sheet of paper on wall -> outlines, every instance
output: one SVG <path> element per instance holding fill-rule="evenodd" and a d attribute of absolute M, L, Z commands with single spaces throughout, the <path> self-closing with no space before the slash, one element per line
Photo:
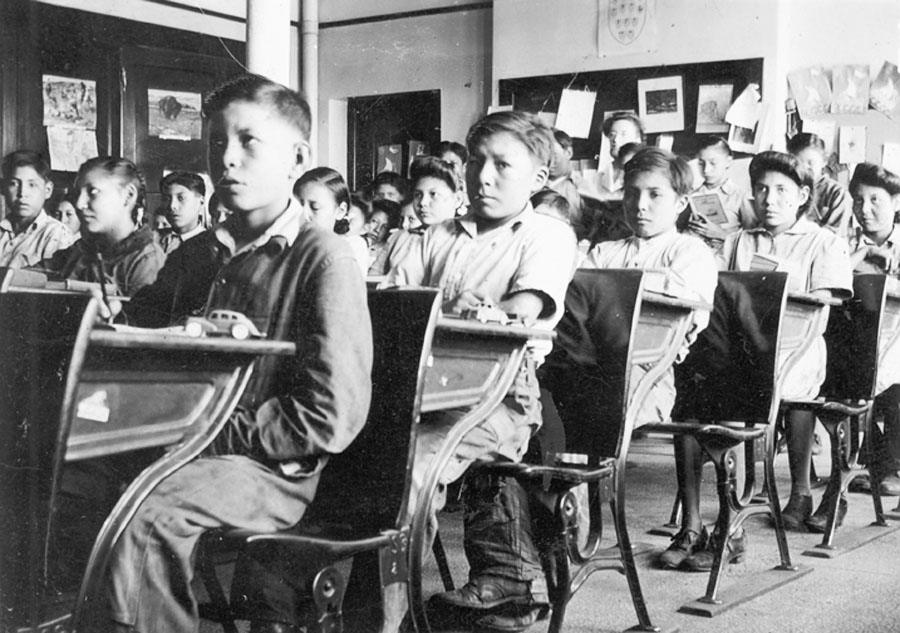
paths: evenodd
<path fill-rule="evenodd" d="M 807 119 L 802 121 L 802 132 L 815 134 L 821 138 L 825 145 L 826 153 L 830 154 L 836 151 L 837 129 L 837 122 L 833 119 Z"/>
<path fill-rule="evenodd" d="M 882 154 L 882 166 L 887 170 L 897 175 L 900 175 L 900 143 L 890 142 L 883 143 Z"/>
<path fill-rule="evenodd" d="M 488 115 L 492 114 L 496 112 L 504 112 L 513 111 L 514 106 L 510 104 L 511 105 L 505 105 L 489 106 L 487 112 Z"/>
<path fill-rule="evenodd" d="M 738 127 L 751 129 L 755 127 L 760 115 L 760 105 L 761 97 L 758 84 L 750 83 L 742 92 L 727 111 L 725 117 L 725 121 L 729 124 Z"/>
<path fill-rule="evenodd" d="M 598 0 L 598 36 L 597 41 L 598 57 L 605 58 L 644 53 L 652 53 L 658 51 L 659 32 L 658 23 L 657 0 Z"/>
<path fill-rule="evenodd" d="M 794 71 L 788 74 L 788 81 L 791 92 L 795 100 L 802 119 L 814 118 L 828 112 L 832 101 L 832 94 L 830 82 L 822 67 L 811 67 Z"/>
<path fill-rule="evenodd" d="M 846 114 L 863 114 L 868 110 L 870 81 L 868 64 L 849 64 L 835 66 L 832 72 L 832 81 L 833 85 L 831 109 L 831 113 Z"/>
<path fill-rule="evenodd" d="M 596 99 L 596 91 L 583 90 L 563 89 L 560 100 L 555 122 L 555 127 L 565 132 L 574 138 L 589 138 Z"/>
<path fill-rule="evenodd" d="M 81 79 L 49 75 L 42 75 L 43 97 L 43 126 L 74 127 L 96 130 L 97 107 L 96 90 L 96 82 L 92 80 Z"/>
<path fill-rule="evenodd" d="M 659 134 L 656 140 L 657 147 L 667 151 L 672 151 L 674 140 L 674 136 L 671 134 Z"/>
<path fill-rule="evenodd" d="M 852 165 L 865 162 L 866 158 L 866 126 L 841 126 L 839 137 L 839 163 Z"/>
<path fill-rule="evenodd" d="M 71 172 L 76 172 L 83 162 L 98 155 L 95 131 L 82 128 L 51 126 L 46 128 L 52 170 Z"/>
<path fill-rule="evenodd" d="M 895 64 L 885 61 L 878 75 L 872 82 L 870 88 L 870 103 L 872 107 L 893 118 L 900 117 L 900 72 Z"/>
<path fill-rule="evenodd" d="M 557 114 L 552 112 L 542 112 L 537 113 L 538 118 L 545 122 L 544 123 L 550 127 L 556 127 Z"/>

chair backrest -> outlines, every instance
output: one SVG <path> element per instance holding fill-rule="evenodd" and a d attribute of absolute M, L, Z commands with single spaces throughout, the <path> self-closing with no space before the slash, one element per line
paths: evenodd
<path fill-rule="evenodd" d="M 875 274 L 854 275 L 854 297 L 840 306 L 831 309 L 825 336 L 827 348 L 827 362 L 826 379 L 820 391 L 820 396 L 837 399 L 868 400 L 875 395 L 876 379 L 878 370 L 880 345 L 888 288 L 888 276 Z"/>
<path fill-rule="evenodd" d="M 334 522 L 369 531 L 396 527 L 405 514 L 415 426 L 418 422 L 426 367 L 440 307 L 439 291 L 430 289 L 392 289 L 369 292 L 369 308 L 372 322 L 374 353 L 372 376 L 372 398 L 367 423 L 356 439 L 343 453 L 332 457 L 323 472 L 315 499 L 303 522 Z"/>
<path fill-rule="evenodd" d="M 55 466 L 61 462 L 66 441 L 59 436 L 67 430 L 64 421 L 74 402 L 74 379 L 83 363 L 97 304 L 88 294 L 0 293 L 0 450 L 0 497 L 3 507 L 0 518 L 0 602 L 4 616 L 20 623 L 39 596 L 50 510 Z"/>
<path fill-rule="evenodd" d="M 684 362 L 675 368 L 677 398 L 673 412 L 673 420 L 697 419 L 702 422 L 743 421 L 758 423 L 774 422 L 778 404 L 778 391 L 776 383 L 779 340 L 787 295 L 787 277 L 785 273 L 761 272 L 720 272 L 709 325 L 698 337 Z"/>
<path fill-rule="evenodd" d="M 588 453 L 590 464 L 599 458 L 619 456 L 623 434 L 632 430 L 626 427 L 630 372 L 640 311 L 644 272 L 640 270 L 582 270 L 577 271 L 567 290 L 564 314 L 556 329 L 557 335 L 553 350 L 539 371 L 541 386 L 551 392 L 564 426 L 567 452 Z"/>

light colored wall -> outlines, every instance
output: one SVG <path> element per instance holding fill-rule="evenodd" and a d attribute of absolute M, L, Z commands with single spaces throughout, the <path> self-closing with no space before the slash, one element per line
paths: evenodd
<path fill-rule="evenodd" d="M 329 118 L 329 100 L 371 95 L 439 89 L 441 93 L 441 116 L 442 138 L 462 140 L 471 124 L 484 112 L 489 95 L 489 68 L 491 33 L 490 11 L 485 8 L 395 20 L 389 20 L 320 30 L 319 43 L 320 68 L 319 103 L 319 142 L 317 162 L 345 172 L 347 155 L 334 155 L 335 148 L 328 140 L 332 131 L 339 136 L 346 133 L 346 122 Z"/>
<path fill-rule="evenodd" d="M 479 3 L 483 0 L 337 0 L 320 0 L 320 18 L 321 22 L 339 21 L 407 12 L 465 6 Z"/>

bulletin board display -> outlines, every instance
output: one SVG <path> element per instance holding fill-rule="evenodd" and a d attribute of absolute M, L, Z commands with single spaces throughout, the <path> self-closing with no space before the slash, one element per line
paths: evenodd
<path fill-rule="evenodd" d="M 597 155 L 602 136 L 602 125 L 605 113 L 624 110 L 639 112 L 639 82 L 646 86 L 648 80 L 676 77 L 681 77 L 684 129 L 670 132 L 673 137 L 673 152 L 692 155 L 697 151 L 698 94 L 708 95 L 716 91 L 708 87 L 732 85 L 731 96 L 732 101 L 752 82 L 762 87 L 763 71 L 763 58 L 753 58 L 690 64 L 617 69 L 509 79 L 501 79 L 499 83 L 499 105 L 512 105 L 515 109 L 533 112 L 557 112 L 563 88 L 596 91 L 596 98 L 589 137 L 585 139 L 574 138 L 574 159 L 592 159 Z M 701 113 L 701 130 L 710 128 L 704 122 L 708 117 Z M 654 144 L 658 134 L 648 134 L 647 143 Z M 727 137 L 727 132 L 720 132 L 722 136 Z M 701 131 L 700 136 L 709 134 Z"/>

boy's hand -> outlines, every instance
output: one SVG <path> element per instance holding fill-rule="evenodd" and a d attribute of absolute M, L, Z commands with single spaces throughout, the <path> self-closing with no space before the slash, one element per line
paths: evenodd
<path fill-rule="evenodd" d="M 444 312 L 458 315 L 467 310 L 475 310 L 485 305 L 494 305 L 492 300 L 485 295 L 469 290 L 465 290 L 457 297 L 444 303 L 442 308 Z"/>
<path fill-rule="evenodd" d="M 705 238 L 712 239 L 724 239 L 728 233 L 718 224 L 710 221 L 704 216 L 697 213 L 693 213 L 690 218 L 688 226 L 695 233 Z"/>
<path fill-rule="evenodd" d="M 98 303 L 98 312 L 97 314 L 98 322 L 106 324 L 112 323 L 117 316 L 121 313 L 123 305 L 118 299 L 110 298 L 108 305 L 104 300 L 100 288 L 92 288 L 91 293 Z"/>

